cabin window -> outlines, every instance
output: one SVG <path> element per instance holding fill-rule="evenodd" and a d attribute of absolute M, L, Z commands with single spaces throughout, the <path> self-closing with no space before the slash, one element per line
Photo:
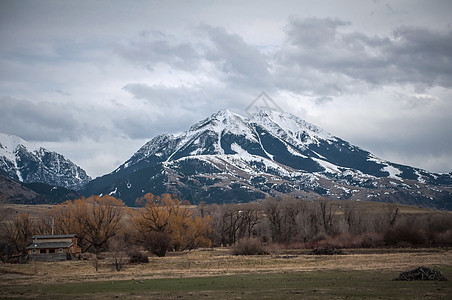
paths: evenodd
<path fill-rule="evenodd" d="M 59 248 L 59 252 L 62 253 L 63 252 L 63 248 Z"/>
<path fill-rule="evenodd" d="M 55 249 L 49 249 L 49 253 L 55 253 Z"/>
<path fill-rule="evenodd" d="M 43 254 L 47 253 L 46 252 L 46 249 L 40 249 L 40 253 Z"/>
<path fill-rule="evenodd" d="M 32 249 L 32 253 L 36 253 L 36 249 Z"/>

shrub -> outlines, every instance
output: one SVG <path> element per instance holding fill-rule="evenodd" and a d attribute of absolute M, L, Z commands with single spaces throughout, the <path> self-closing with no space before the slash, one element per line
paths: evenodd
<path fill-rule="evenodd" d="M 452 246 L 452 230 L 447 230 L 447 231 L 440 233 L 436 233 L 434 236 L 433 241 L 435 245 L 446 247 Z"/>
<path fill-rule="evenodd" d="M 0 244 L 0 258 L 3 263 L 12 262 L 12 260 L 14 256 L 14 252 L 13 245 L 12 245 L 7 242 L 3 241 L 1 241 Z"/>
<path fill-rule="evenodd" d="M 400 224 L 393 228 L 388 230 L 384 235 L 384 243 L 389 246 L 416 246 L 427 245 L 427 239 L 424 232 L 420 228 L 414 224 L 410 223 Z"/>
<path fill-rule="evenodd" d="M 132 263 L 148 263 L 149 261 L 148 256 L 138 251 L 134 251 L 129 253 L 129 262 Z"/>
<path fill-rule="evenodd" d="M 169 234 L 162 232 L 151 232 L 148 237 L 148 241 L 146 243 L 146 247 L 155 255 L 159 257 L 163 257 L 165 256 L 167 251 L 171 244 L 171 238 Z"/>
<path fill-rule="evenodd" d="M 265 246 L 256 238 L 244 238 L 240 240 L 239 240 L 236 245 L 232 248 L 232 254 L 235 255 L 264 255 L 269 254 L 269 253 Z"/>
<path fill-rule="evenodd" d="M 326 247 L 324 248 L 316 248 L 312 250 L 310 254 L 315 255 L 341 255 L 345 253 L 342 250 L 333 248 L 331 247 Z"/>
<path fill-rule="evenodd" d="M 378 247 L 383 245 L 383 235 L 379 233 L 374 233 L 370 232 L 372 233 L 366 233 L 362 235 L 362 239 L 360 247 L 363 248 L 373 248 Z"/>

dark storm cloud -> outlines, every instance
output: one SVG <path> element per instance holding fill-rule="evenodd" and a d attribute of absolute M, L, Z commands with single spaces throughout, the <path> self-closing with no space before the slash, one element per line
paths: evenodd
<path fill-rule="evenodd" d="M 392 47 L 388 49 L 387 53 L 391 61 L 398 69 L 401 78 L 399 82 L 408 82 L 424 84 L 428 86 L 432 86 L 436 85 L 448 88 L 452 86 L 452 32 L 439 32 L 423 28 L 403 27 L 394 32 L 394 41 Z"/>
<path fill-rule="evenodd" d="M 240 89 L 256 94 L 263 90 L 274 90 L 281 89 L 296 93 L 307 93 L 321 97 L 338 96 L 350 93 L 361 93 L 363 89 L 409 84 L 416 85 L 419 90 L 434 86 L 450 87 L 452 83 L 452 38 L 451 32 L 439 32 L 422 28 L 402 27 L 393 32 L 390 36 L 370 36 L 360 32 L 348 30 L 351 23 L 337 19 L 326 18 L 322 19 L 316 18 L 298 19 L 292 18 L 285 28 L 286 42 L 267 54 L 262 53 L 256 46 L 246 42 L 241 36 L 230 32 L 223 28 L 204 25 L 197 27 L 202 39 L 188 43 L 176 42 L 175 38 L 163 32 L 142 32 L 138 39 L 117 47 L 117 51 L 121 56 L 137 63 L 151 71 L 155 65 L 164 64 L 196 74 L 204 74 L 232 89 Z M 139 98 L 140 86 L 129 87 L 129 91 Z M 182 94 L 186 97 L 190 92 L 188 87 Z M 166 95 L 171 98 L 181 96 L 174 94 Z M 162 86 L 154 92 L 165 90 Z M 213 68 L 205 68 L 207 64 L 211 64 Z M 172 93 L 170 88 L 164 93 Z"/>
<path fill-rule="evenodd" d="M 4 133 L 14 134 L 26 140 L 33 141 L 59 141 L 67 139 L 76 140 L 80 135 L 79 129 L 80 125 L 74 118 L 71 113 L 72 109 L 67 105 L 63 105 L 47 102 L 33 103 L 27 100 L 19 100 L 8 97 L 0 98 L 1 107 L 0 112 L 0 127 Z"/>
<path fill-rule="evenodd" d="M 236 87 L 245 88 L 264 88 L 270 84 L 270 75 L 268 70 L 269 66 L 268 58 L 254 46 L 246 43 L 241 36 L 227 32 L 224 28 L 202 25 L 199 30 L 206 35 L 207 39 L 204 51 L 204 58 L 215 65 L 219 74 L 219 79 Z"/>
<path fill-rule="evenodd" d="M 440 32 L 426 29 L 410 27 L 402 27 L 393 32 L 391 36 L 369 36 L 363 33 L 347 31 L 349 23 L 335 19 L 323 19 L 312 18 L 303 20 L 292 19 L 286 28 L 287 42 L 275 55 L 276 61 L 276 73 L 278 78 L 284 78 L 277 84 L 284 88 L 309 91 L 322 95 L 339 95 L 346 92 L 353 93 L 357 86 L 361 88 L 362 84 L 372 88 L 387 85 L 397 85 L 412 84 L 422 88 L 437 86 L 449 88 L 452 84 L 452 32 Z"/>

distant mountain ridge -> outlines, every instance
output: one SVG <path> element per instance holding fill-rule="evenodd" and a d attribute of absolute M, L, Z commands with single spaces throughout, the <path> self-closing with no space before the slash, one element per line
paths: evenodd
<path fill-rule="evenodd" d="M 74 190 L 80 189 L 91 180 L 84 170 L 62 155 L 39 146 L 25 141 L 19 137 L 0 133 L 0 172 L 11 179 L 25 183 L 29 183 L 38 182 Z"/>
<path fill-rule="evenodd" d="M 53 186 L 42 183 L 24 183 L 16 181 L 4 175 L 0 175 L 0 199 L 6 201 L 6 203 L 15 204 L 56 204 L 61 203 L 67 200 L 73 200 L 81 197 L 81 195 L 74 191 L 63 187 Z"/>
<path fill-rule="evenodd" d="M 336 199 L 363 200 L 374 200 L 452 209 L 451 191 L 452 175 L 431 173 L 421 169 L 385 161 L 364 150 L 326 132 L 320 128 L 288 113 L 261 110 L 247 118 L 227 110 L 222 110 L 195 124 L 186 131 L 176 136 L 168 134 L 159 135 L 145 144 L 128 160 L 111 173 L 95 179 L 87 184 L 82 191 L 85 195 L 96 194 L 110 194 L 122 199 L 129 205 L 133 205 L 136 198 L 148 193 L 158 194 L 170 192 L 179 194 L 183 198 L 195 203 L 202 201 L 219 203 L 228 202 L 246 202 L 270 196 L 289 194 L 297 197 L 312 198 L 321 195 Z"/>

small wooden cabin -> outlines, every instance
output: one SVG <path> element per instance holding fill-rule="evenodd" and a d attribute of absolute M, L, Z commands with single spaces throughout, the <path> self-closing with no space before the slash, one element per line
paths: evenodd
<path fill-rule="evenodd" d="M 35 260 L 52 261 L 72 259 L 78 256 L 81 252 L 81 247 L 77 243 L 77 238 L 78 238 L 76 234 L 67 234 L 63 235 L 37 235 L 33 236 L 33 242 L 26 248 L 30 259 Z"/>

